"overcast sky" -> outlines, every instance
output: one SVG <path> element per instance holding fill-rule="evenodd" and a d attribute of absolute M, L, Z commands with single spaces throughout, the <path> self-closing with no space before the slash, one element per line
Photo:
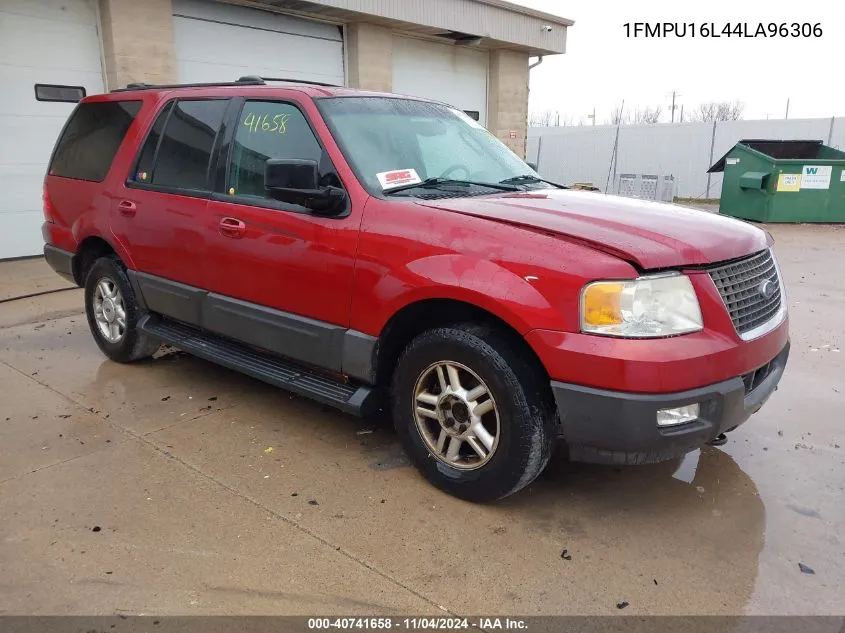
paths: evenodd
<path fill-rule="evenodd" d="M 826 117 L 845 114 L 845 4 L 840 0 L 714 0 L 693 2 L 680 0 L 511 0 L 520 4 L 575 20 L 576 24 L 569 29 L 566 54 L 546 58 L 542 65 L 531 71 L 529 110 L 555 109 L 577 121 L 596 109 L 598 124 L 604 123 L 624 97 L 627 107 L 663 106 L 663 121 L 668 121 L 673 89 L 681 94 L 677 102 L 685 106 L 685 113 L 705 101 L 739 100 L 745 103 L 744 119 L 783 118 L 790 98 L 789 118 Z M 822 38 L 741 39 L 737 38 L 704 39 L 695 37 L 661 39 L 625 38 L 625 22 L 715 23 L 719 29 L 727 23 L 745 22 L 755 27 L 760 22 L 821 24 Z"/>

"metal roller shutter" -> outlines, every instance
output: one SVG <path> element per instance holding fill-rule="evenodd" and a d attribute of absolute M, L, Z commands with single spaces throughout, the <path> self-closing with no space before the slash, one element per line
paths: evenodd
<path fill-rule="evenodd" d="M 42 184 L 52 149 L 62 127 L 74 107 L 73 103 L 38 101 L 35 97 L 35 83 L 85 87 L 88 95 L 104 92 L 95 0 L 1 0 L 0 5 L 0 82 L 3 97 L 0 101 L 0 209 L 0 259 L 41 254 L 43 245 L 41 226 L 43 221 L 41 205 Z"/>
<path fill-rule="evenodd" d="M 479 122 L 483 125 L 486 121 L 489 54 L 485 51 L 459 46 L 403 37 L 393 37 L 393 92 L 427 98 L 447 103 L 467 112 L 477 112 Z"/>
<path fill-rule="evenodd" d="M 173 4 L 178 80 L 184 83 L 222 81 L 232 81 L 243 75 L 254 75 L 316 81 L 339 85 L 344 85 L 343 43 L 341 29 L 336 26 L 264 11 L 197 0 L 174 0 Z"/>

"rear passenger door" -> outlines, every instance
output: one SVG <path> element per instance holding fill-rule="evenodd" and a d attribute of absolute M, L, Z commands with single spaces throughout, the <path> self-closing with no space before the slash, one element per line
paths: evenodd
<path fill-rule="evenodd" d="M 207 282 L 205 268 L 208 251 L 203 229 L 211 187 L 212 164 L 229 100 L 225 99 L 173 99 L 164 104 L 156 116 L 122 190 L 113 202 L 112 231 L 125 245 L 140 273 L 145 297 L 151 309 L 194 323 L 196 318 L 187 318 L 183 311 L 191 306 L 191 315 L 195 315 L 197 303 L 195 293 L 190 289 L 180 289 L 167 282 L 179 282 L 195 288 L 204 288 Z"/>

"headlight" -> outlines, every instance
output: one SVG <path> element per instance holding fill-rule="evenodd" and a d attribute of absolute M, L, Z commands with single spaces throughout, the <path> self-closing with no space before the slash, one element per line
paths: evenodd
<path fill-rule="evenodd" d="M 581 300 L 581 328 L 583 332 L 622 337 L 639 338 L 673 336 L 702 330 L 703 326 L 699 304 L 693 287 L 688 277 L 678 273 L 673 273 L 627 281 L 603 281 L 590 283 L 583 288 Z"/>

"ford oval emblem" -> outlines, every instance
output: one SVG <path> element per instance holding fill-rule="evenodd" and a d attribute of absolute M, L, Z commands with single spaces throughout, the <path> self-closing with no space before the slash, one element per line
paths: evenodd
<path fill-rule="evenodd" d="M 777 289 L 777 285 L 770 279 L 764 279 L 758 287 L 758 292 L 761 297 L 766 300 L 770 299 L 775 293 Z"/>

